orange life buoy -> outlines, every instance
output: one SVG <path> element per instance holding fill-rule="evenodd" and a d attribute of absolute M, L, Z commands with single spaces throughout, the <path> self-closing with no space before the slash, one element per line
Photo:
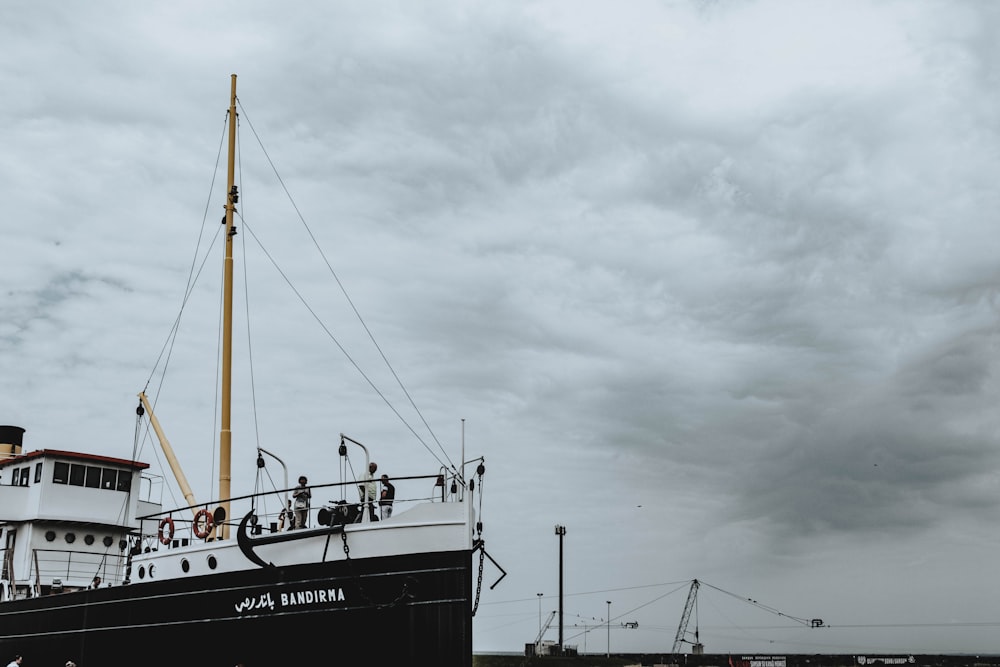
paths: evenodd
<path fill-rule="evenodd" d="M 192 528 L 195 536 L 201 539 L 206 539 L 211 532 L 214 526 L 214 519 L 207 509 L 201 509 L 195 514 Z"/>
<path fill-rule="evenodd" d="M 169 545 L 174 535 L 174 523 L 171 517 L 165 517 L 160 522 L 158 528 L 158 538 L 161 543 L 165 545 Z"/>

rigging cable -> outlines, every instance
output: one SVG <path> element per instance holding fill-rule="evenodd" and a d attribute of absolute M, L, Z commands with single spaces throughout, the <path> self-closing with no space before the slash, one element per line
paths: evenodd
<path fill-rule="evenodd" d="M 220 235 L 218 229 L 215 236 L 206 249 L 205 254 L 199 264 L 198 256 L 203 240 L 212 198 L 228 125 L 228 109 L 220 137 L 215 167 L 213 171 L 208 195 L 203 212 L 202 223 L 194 251 L 186 285 L 180 308 L 145 384 L 144 391 L 148 389 L 162 361 L 163 365 L 160 374 L 160 380 L 156 394 L 151 400 L 154 408 L 163 385 L 184 310 L 194 288 L 204 269 L 211 252 Z M 140 416 L 135 439 L 133 459 L 137 459 L 138 453 Z M 167 490 L 174 504 L 178 504 L 172 488 L 168 483 Z M 159 462 L 157 447 L 151 449 Z M 145 430 L 145 437 L 149 438 L 149 428 L 148 423 Z"/>
<path fill-rule="evenodd" d="M 209 209 L 221 158 L 227 126 L 225 122 L 220 140 L 215 167 L 212 176 L 209 192 L 209 196 L 204 208 L 202 223 L 195 249 L 181 306 L 154 365 L 146 384 L 147 389 L 166 352 L 167 357 L 161 376 L 165 374 L 182 315 L 188 301 L 193 291 L 193 286 L 197 281 L 203 271 L 211 250 L 219 236 L 218 230 L 215 238 L 206 251 L 205 256 L 199 265 L 197 260 L 207 222 Z M 197 265 L 197 272 L 194 270 Z"/>
<path fill-rule="evenodd" d="M 763 604 L 750 598 L 744 598 L 735 594 L 703 581 L 699 580 L 701 584 L 737 599 L 745 602 L 763 610 L 781 617 L 786 618 L 807 626 L 812 625 L 812 619 L 807 619 L 790 615 L 782 612 L 772 607 Z"/>
<path fill-rule="evenodd" d="M 289 200 L 299 219 L 355 315 L 402 391 L 448 462 L 453 472 L 458 472 L 454 464 L 401 380 L 354 303 L 333 267 L 319 245 L 312 231 L 287 188 L 256 131 L 245 109 L 237 97 L 237 103 L 272 170 Z M 390 404 L 393 411 L 426 448 L 430 451 L 430 448 L 416 432 Z M 385 402 L 389 404 L 385 397 L 365 375 L 361 373 Z M 348 356 L 352 364 L 361 372 L 356 363 Z M 462 479 L 463 486 L 466 481 Z M 341 348 L 346 356 L 346 351 Z"/>
<path fill-rule="evenodd" d="M 305 299 L 261 242 L 246 221 L 239 215 L 245 231 L 250 235 L 259 247 L 304 306 L 331 340 L 338 348 L 349 362 L 403 424 L 441 465 L 455 470 L 454 464 L 448 459 L 447 466 L 442 460 L 406 420 L 367 374 L 363 370 Z"/>
<path fill-rule="evenodd" d="M 247 270 L 248 258 L 244 234 L 241 238 L 243 252 L 241 265 L 243 269 L 243 280 L 246 317 L 246 327 L 251 396 L 251 411 L 253 418 L 255 437 L 258 449 L 260 449 L 260 435 L 256 396 L 255 377 L 253 359 L 253 349 L 251 331 L 251 318 L 249 302 L 250 298 L 249 289 L 249 278 Z M 239 190 L 243 191 L 242 174 L 242 148 L 240 143 L 241 133 L 237 130 L 237 136 L 239 163 L 239 175 L 240 185 Z M 243 216 L 239 213 L 240 221 L 245 223 Z M 240 197 L 244 196 L 245 192 L 241 192 Z"/>

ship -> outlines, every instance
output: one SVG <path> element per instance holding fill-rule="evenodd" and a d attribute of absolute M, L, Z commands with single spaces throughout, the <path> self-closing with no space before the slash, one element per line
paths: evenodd
<path fill-rule="evenodd" d="M 169 508 L 156 496 L 149 463 L 62 448 L 30 449 L 30 436 L 23 426 L 0 426 L 0 662 L 22 656 L 24 665 L 201 665 L 249 667 L 289 663 L 336 664 L 344 660 L 397 665 L 426 664 L 463 667 L 472 665 L 472 624 L 481 591 L 484 558 L 503 571 L 486 552 L 479 512 L 485 463 L 482 457 L 465 460 L 464 437 L 459 464 L 430 466 L 390 481 L 396 489 L 392 513 L 377 488 L 386 489 L 373 471 L 370 448 L 347 434 L 333 435 L 331 461 L 317 462 L 306 482 L 315 502 L 304 508 L 292 503 L 297 492 L 278 453 L 253 445 L 257 467 L 280 466 L 284 483 L 237 496 L 231 489 L 232 312 L 233 252 L 239 191 L 234 176 L 237 117 L 236 75 L 232 75 L 228 113 L 228 161 L 225 213 L 224 302 L 217 500 L 196 499 L 144 390 L 136 409 L 137 427 L 154 431 L 186 502 Z M 323 469 L 339 470 L 339 477 L 327 481 L 315 479 Z"/>

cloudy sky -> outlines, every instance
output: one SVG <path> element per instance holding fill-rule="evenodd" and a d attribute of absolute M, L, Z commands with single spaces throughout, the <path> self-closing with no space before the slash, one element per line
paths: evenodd
<path fill-rule="evenodd" d="M 210 494 L 213 477 L 218 240 L 225 172 L 216 170 L 233 73 L 239 74 L 241 223 L 238 249 L 250 278 L 237 294 L 239 355 L 252 343 L 257 418 L 248 418 L 249 374 L 237 370 L 234 491 L 251 491 L 258 442 L 299 470 L 336 474 L 336 433 L 364 441 L 388 473 L 436 472 L 438 445 L 458 461 L 464 424 L 466 454 L 487 457 L 482 514 L 488 551 L 510 574 L 492 591 L 498 571 L 487 564 L 474 641 L 476 651 L 517 651 L 535 638 L 542 617 L 557 606 L 558 544 L 553 525 L 565 525 L 566 642 L 605 651 L 609 628 L 583 632 L 611 615 L 611 650 L 667 651 L 672 644 L 691 578 L 704 581 L 695 622 L 708 652 L 1000 652 L 1000 526 L 997 212 L 1000 208 L 1000 6 L 983 2 L 729 0 L 600 2 L 191 3 L 62 3 L 13 0 L 0 5 L 0 251 L 3 257 L 0 344 L 0 422 L 26 427 L 26 448 L 79 448 L 128 458 L 133 452 L 135 394 L 148 384 L 195 490 Z M 431 437 L 366 339 L 310 233 L 433 431 Z M 166 377 L 161 352 L 180 309 L 189 271 L 211 255 L 186 306 Z M 342 345 L 423 440 L 425 448 L 360 375 L 331 339 Z M 137 455 L 159 471 L 162 455 L 142 436 Z M 320 327 L 275 268 L 277 264 L 331 333 Z M 814 617 L 831 627 L 811 629 L 794 620 Z M 163 502 L 181 504 L 168 484 Z"/>

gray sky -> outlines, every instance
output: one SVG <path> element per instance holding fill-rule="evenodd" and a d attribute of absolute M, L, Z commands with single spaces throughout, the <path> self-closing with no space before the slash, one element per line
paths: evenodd
<path fill-rule="evenodd" d="M 255 234 L 411 424 L 420 424 L 371 352 L 256 145 L 252 123 L 309 227 L 450 457 L 458 459 L 464 417 L 467 454 L 487 456 L 483 517 L 488 550 L 510 574 L 498 588 L 485 590 L 500 573 L 487 566 L 473 644 L 477 651 L 519 650 L 537 634 L 539 615 L 557 607 L 558 524 L 566 525 L 566 623 L 592 626 L 612 611 L 612 650 L 669 651 L 692 577 L 794 617 L 821 618 L 833 628 L 809 629 L 706 586 L 696 618 L 708 652 L 998 652 L 997 514 L 1000 509 L 996 222 L 1000 201 L 999 6 L 974 2 L 706 1 L 701 2 L 309 3 L 177 3 L 154 9 L 134 3 L 4 2 L 0 8 L 0 158 L 3 317 L 0 326 L 0 422 L 26 427 L 28 448 L 80 448 L 125 457 L 133 451 L 135 395 L 147 382 L 179 307 L 203 216 L 209 237 L 219 228 L 223 172 L 211 188 L 233 72 L 240 76 L 242 213 L 252 308 L 265 311 L 251 320 L 260 436 L 238 415 L 234 490 L 251 490 L 256 439 L 300 470 L 336 472 L 335 436 L 342 431 L 369 444 L 389 474 L 438 465 L 350 367 L 252 242 Z M 185 312 L 159 414 L 193 482 L 206 494 L 213 481 L 216 252 Z M 608 634 L 569 628 L 566 642 L 603 651 Z M 148 441 L 138 456 L 159 467 Z M 236 402 L 248 404 L 245 375 Z"/>

